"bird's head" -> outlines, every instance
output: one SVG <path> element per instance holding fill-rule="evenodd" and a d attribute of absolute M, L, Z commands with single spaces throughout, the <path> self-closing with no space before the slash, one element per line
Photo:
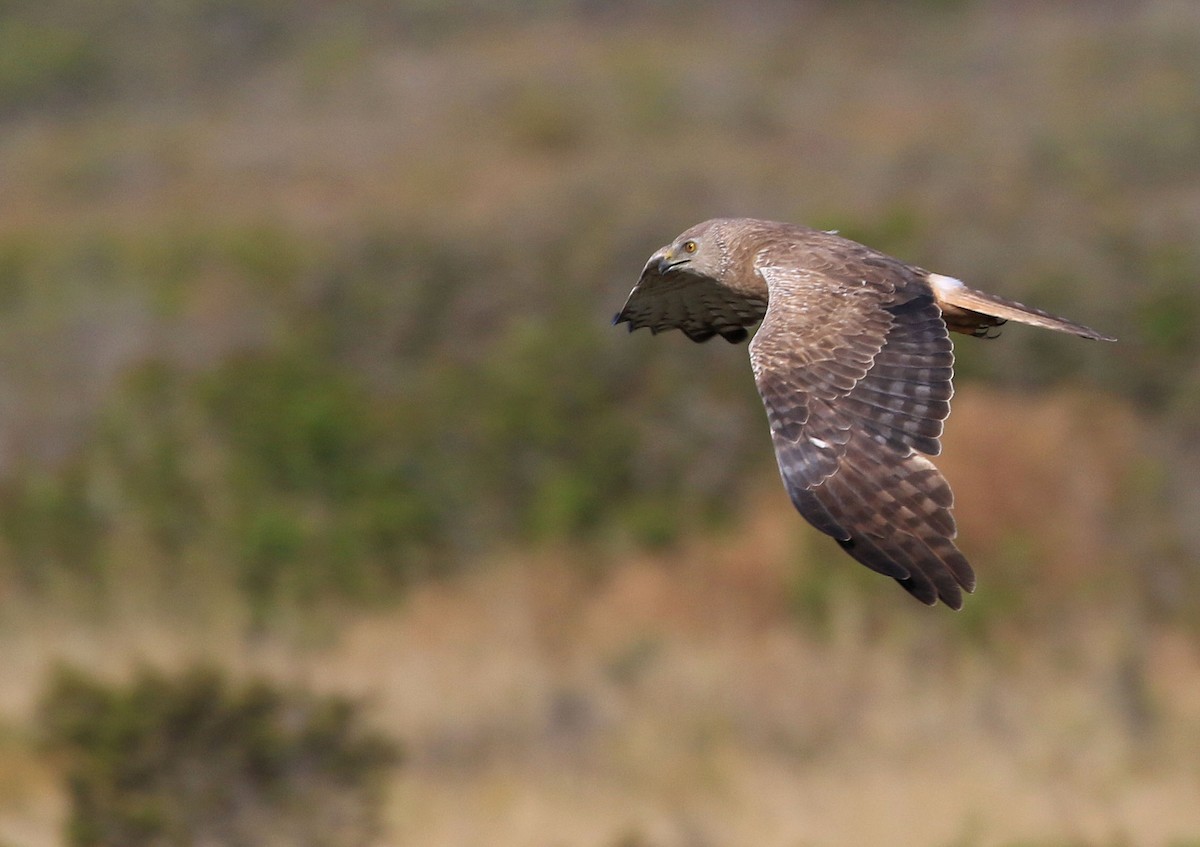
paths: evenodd
<path fill-rule="evenodd" d="M 648 266 L 656 268 L 660 274 L 676 271 L 720 279 L 727 267 L 727 253 L 725 240 L 722 236 L 722 220 L 716 219 L 698 224 L 681 233 L 672 243 L 663 247 L 652 256 Z"/>

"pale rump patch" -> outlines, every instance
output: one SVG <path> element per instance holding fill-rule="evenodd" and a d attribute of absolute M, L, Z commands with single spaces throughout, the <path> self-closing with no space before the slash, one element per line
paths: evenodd
<path fill-rule="evenodd" d="M 930 273 L 928 279 L 939 298 L 943 298 L 956 290 L 964 288 L 965 284 L 959 279 L 935 273 Z"/>

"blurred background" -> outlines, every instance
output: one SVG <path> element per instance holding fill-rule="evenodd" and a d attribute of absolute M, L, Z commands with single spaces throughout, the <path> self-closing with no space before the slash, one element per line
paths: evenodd
<path fill-rule="evenodd" d="M 193 0 L 6 0 L 0 4 L 0 844 L 364 844 L 694 847 L 713 845 L 1199 845 L 1200 832 L 1200 6 L 1193 2 L 709 2 Z M 809 223 L 1120 336 L 1107 346 L 1010 325 L 998 341 L 957 338 L 958 386 L 940 465 L 956 490 L 961 543 L 980 578 L 964 612 L 926 608 L 848 559 L 795 515 L 781 488 L 744 348 L 609 327 L 649 253 L 695 221 L 726 213 Z"/>

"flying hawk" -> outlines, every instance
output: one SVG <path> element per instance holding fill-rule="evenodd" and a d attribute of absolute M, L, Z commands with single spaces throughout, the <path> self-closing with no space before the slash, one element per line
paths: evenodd
<path fill-rule="evenodd" d="M 691 227 L 651 257 L 614 322 L 657 331 L 676 328 L 698 343 L 719 335 L 733 344 L 747 339 L 749 326 L 762 322 L 749 346 L 752 370 L 766 410 L 782 480 L 798 512 L 866 567 L 891 577 L 921 602 L 932 605 L 939 600 L 957 610 L 976 584 L 972 568 L 954 544 L 953 494 L 946 480 L 926 456 L 937 456 L 952 393 L 953 352 L 948 330 L 984 337 L 1008 319 L 1104 341 L 1115 340 L 1087 327 L 1013 301 L 971 289 L 961 281 L 913 266 L 838 235 L 797 225 L 749 219 L 713 219 Z"/>

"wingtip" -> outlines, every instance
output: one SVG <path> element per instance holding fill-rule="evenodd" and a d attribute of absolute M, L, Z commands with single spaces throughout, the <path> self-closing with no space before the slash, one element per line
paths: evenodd
<path fill-rule="evenodd" d="M 931 607 L 936 606 L 939 601 L 939 596 L 932 584 L 927 581 L 911 578 L 895 580 L 915 599 L 926 606 Z"/>
<path fill-rule="evenodd" d="M 623 312 L 619 312 L 612 317 L 611 326 L 618 326 L 624 323 L 628 332 L 630 333 L 634 332 L 637 328 L 632 322 L 629 316 Z"/>
<path fill-rule="evenodd" d="M 941 597 L 943 604 L 955 612 L 961 612 L 965 604 L 965 598 L 964 594 L 969 595 L 975 592 L 976 584 L 972 573 L 971 578 L 965 582 L 959 581 L 959 587 L 960 591 L 953 594 L 949 597 L 943 596 Z"/>

